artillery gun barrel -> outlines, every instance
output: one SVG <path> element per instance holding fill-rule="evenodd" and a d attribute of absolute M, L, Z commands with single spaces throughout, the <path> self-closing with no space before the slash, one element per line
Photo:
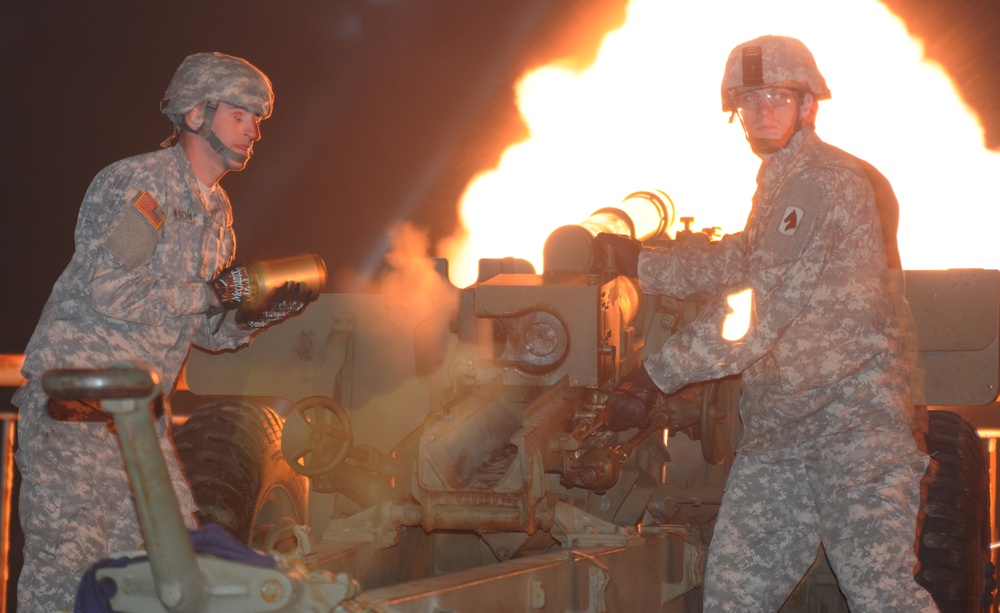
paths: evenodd
<path fill-rule="evenodd" d="M 674 204 L 667 194 L 658 190 L 632 192 L 616 207 L 607 207 L 597 210 L 587 219 L 577 224 L 563 226 L 550 233 L 543 248 L 544 272 L 564 272 L 589 273 L 594 267 L 593 243 L 594 237 L 603 232 L 630 236 L 643 242 L 663 233 L 671 226 L 675 218 Z"/>

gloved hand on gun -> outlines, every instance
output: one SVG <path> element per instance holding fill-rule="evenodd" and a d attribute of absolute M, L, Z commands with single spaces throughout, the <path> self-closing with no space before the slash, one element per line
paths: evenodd
<path fill-rule="evenodd" d="M 644 365 L 640 363 L 638 367 L 621 380 L 615 390 L 610 393 L 606 402 L 607 416 L 606 420 L 608 427 L 615 431 L 627 430 L 634 427 L 645 428 L 651 423 L 652 412 L 660 391 L 647 372 Z"/>

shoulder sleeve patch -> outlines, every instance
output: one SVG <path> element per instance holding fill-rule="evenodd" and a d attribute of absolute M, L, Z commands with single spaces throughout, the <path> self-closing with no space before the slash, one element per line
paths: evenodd
<path fill-rule="evenodd" d="M 804 213 L 800 207 L 790 205 L 786 207 L 784 214 L 779 224 L 778 232 L 782 234 L 788 236 L 794 235 L 803 219 Z"/>
<path fill-rule="evenodd" d="M 129 269 L 133 269 L 147 261 L 152 254 L 159 240 L 159 235 L 148 223 L 149 219 L 135 209 L 126 209 L 118 222 L 104 238 L 104 246 L 119 262 Z"/>
<path fill-rule="evenodd" d="M 133 203 L 134 206 L 153 227 L 154 229 L 159 230 L 165 219 L 165 214 L 162 208 L 156 200 L 150 195 L 148 191 L 143 191 L 136 199 Z"/>
<path fill-rule="evenodd" d="M 767 230 L 761 237 L 763 248 L 779 261 L 788 261 L 798 258 L 810 242 L 820 220 L 823 203 L 823 197 L 821 188 L 812 181 L 794 177 L 782 190 L 772 208 L 767 224 Z"/>

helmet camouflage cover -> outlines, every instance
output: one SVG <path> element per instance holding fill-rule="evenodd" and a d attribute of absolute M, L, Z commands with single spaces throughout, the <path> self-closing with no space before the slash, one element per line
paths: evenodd
<path fill-rule="evenodd" d="M 721 88 L 722 104 L 723 111 L 733 112 L 733 97 L 743 92 L 764 87 L 784 86 L 811 92 L 817 100 L 829 99 L 831 95 L 824 78 L 819 71 L 812 54 L 802 42 L 794 38 L 768 35 L 738 45 L 729 55 Z"/>
<path fill-rule="evenodd" d="M 271 83 L 265 74 L 244 59 L 216 52 L 194 54 L 185 58 L 177 69 L 164 95 L 160 108 L 175 124 L 183 123 L 183 115 L 203 101 L 222 102 L 245 109 L 265 118 L 271 114 L 274 99 Z"/>

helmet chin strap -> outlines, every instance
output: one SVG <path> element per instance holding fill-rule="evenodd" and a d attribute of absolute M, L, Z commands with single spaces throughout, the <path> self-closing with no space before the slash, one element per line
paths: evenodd
<path fill-rule="evenodd" d="M 211 125 L 219 105 L 219 102 L 206 102 L 206 113 L 202 123 L 198 128 L 197 133 L 206 139 L 209 144 L 216 153 L 225 160 L 233 161 L 239 164 L 246 164 L 250 156 L 241 154 L 225 146 L 217 136 L 211 131 Z"/>

